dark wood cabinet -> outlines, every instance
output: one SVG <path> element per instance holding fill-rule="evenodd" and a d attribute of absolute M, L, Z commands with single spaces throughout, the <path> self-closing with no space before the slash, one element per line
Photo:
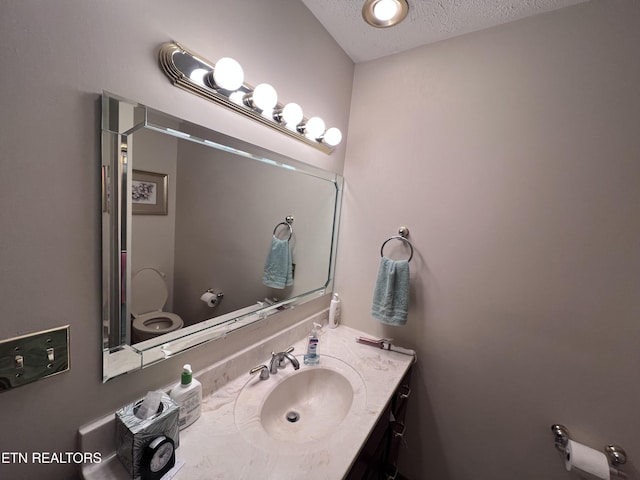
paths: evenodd
<path fill-rule="evenodd" d="M 397 464 L 399 449 L 403 439 L 405 428 L 405 418 L 408 399 L 411 392 L 410 384 L 411 372 L 411 367 L 405 375 L 384 410 L 349 472 L 345 477 L 345 480 L 390 480 L 399 479 Z"/>

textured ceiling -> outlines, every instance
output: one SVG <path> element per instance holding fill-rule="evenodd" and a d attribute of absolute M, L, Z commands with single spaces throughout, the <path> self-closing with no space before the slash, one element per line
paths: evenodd
<path fill-rule="evenodd" d="M 361 11 L 364 0 L 301 0 L 317 18 L 351 58 L 356 63 L 400 52 L 416 47 L 542 13 L 584 2 L 590 0 L 408 0 L 410 8 L 407 18 L 400 24 L 394 27 L 386 28 L 371 27 L 363 21 Z"/>

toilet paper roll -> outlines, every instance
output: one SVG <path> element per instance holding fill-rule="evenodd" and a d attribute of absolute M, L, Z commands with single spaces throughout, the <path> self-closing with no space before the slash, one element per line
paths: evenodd
<path fill-rule="evenodd" d="M 610 480 L 610 470 L 607 458 L 604 453 L 574 441 L 569 440 L 566 450 L 565 466 L 567 471 L 574 471 L 580 474 L 587 474 L 591 476 L 584 477 L 582 478 Z"/>
<path fill-rule="evenodd" d="M 212 307 L 216 306 L 218 302 L 218 295 L 214 293 L 209 292 L 205 292 L 200 298 L 200 300 L 207 304 L 207 306 Z"/>

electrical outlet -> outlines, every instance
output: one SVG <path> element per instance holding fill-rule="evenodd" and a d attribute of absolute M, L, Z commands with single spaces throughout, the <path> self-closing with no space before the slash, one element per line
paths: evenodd
<path fill-rule="evenodd" d="M 37 380 L 64 372 L 69 370 L 69 325 L 0 341 L 0 391 L 12 389 Z"/>

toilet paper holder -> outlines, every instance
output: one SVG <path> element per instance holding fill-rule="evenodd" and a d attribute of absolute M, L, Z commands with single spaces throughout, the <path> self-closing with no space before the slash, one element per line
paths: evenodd
<path fill-rule="evenodd" d="M 604 447 L 604 452 L 613 468 L 611 468 L 611 473 L 621 478 L 626 478 L 626 474 L 614 467 L 617 467 L 626 463 L 627 459 L 626 453 L 623 448 L 618 445 L 609 444 Z M 554 435 L 554 442 L 557 449 L 565 453 L 570 437 L 569 431 L 564 425 L 558 424 L 552 424 L 551 429 Z"/>

